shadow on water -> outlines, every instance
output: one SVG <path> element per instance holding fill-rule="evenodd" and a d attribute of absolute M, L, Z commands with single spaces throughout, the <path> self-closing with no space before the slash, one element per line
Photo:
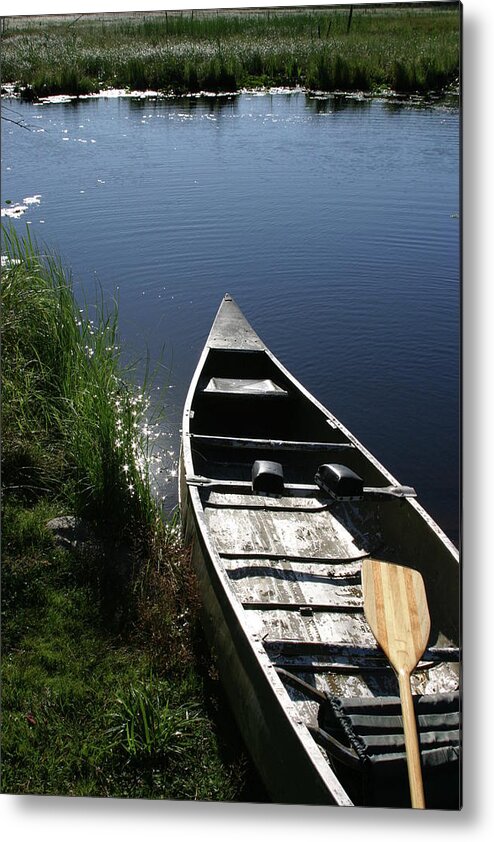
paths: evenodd
<path fill-rule="evenodd" d="M 316 113 L 332 113 L 346 111 L 359 111 L 369 109 L 371 105 L 371 99 L 362 99 L 344 94 L 322 94 L 306 93 L 305 98 L 305 105 L 307 110 Z"/>
<path fill-rule="evenodd" d="M 305 108 L 312 113 L 333 113 L 347 111 L 351 112 L 368 111 L 372 106 L 374 98 L 369 96 L 359 96 L 343 93 L 323 93 L 319 94 L 308 91 L 305 95 Z M 425 110 L 440 106 L 458 109 L 458 95 L 452 94 L 447 96 L 436 97 L 432 96 L 394 96 L 390 98 L 385 97 L 379 98 L 384 111 L 391 115 L 395 113 L 400 113 L 406 110 Z"/>

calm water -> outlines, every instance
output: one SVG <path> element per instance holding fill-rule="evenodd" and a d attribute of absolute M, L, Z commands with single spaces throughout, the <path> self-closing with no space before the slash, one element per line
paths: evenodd
<path fill-rule="evenodd" d="M 122 337 L 128 356 L 162 360 L 156 394 L 165 398 L 168 416 L 157 446 L 162 454 L 160 488 L 169 508 L 176 502 L 176 463 L 182 407 L 189 381 L 223 293 L 232 293 L 250 321 L 278 357 L 403 483 L 416 486 L 420 500 L 453 539 L 458 540 L 459 472 L 459 117 L 457 109 L 400 106 L 280 93 L 182 100 L 91 99 L 76 103 L 33 105 L 5 102 L 32 127 L 30 132 L 4 122 L 2 126 L 2 207 L 39 197 L 14 224 L 21 233 L 28 222 L 36 237 L 58 251 L 72 271 L 79 291 L 92 301 L 98 284 L 109 297 L 118 294 Z"/>

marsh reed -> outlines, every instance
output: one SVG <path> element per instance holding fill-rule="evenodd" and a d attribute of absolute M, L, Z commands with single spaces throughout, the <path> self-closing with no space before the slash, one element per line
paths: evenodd
<path fill-rule="evenodd" d="M 404 7 L 355 6 L 350 22 L 348 7 L 281 10 L 267 9 L 247 12 L 173 13 L 102 18 L 88 16 L 76 21 L 33 20 L 33 25 L 7 26 L 3 39 L 3 81 L 16 83 L 31 98 L 55 93 L 78 94 L 95 92 L 108 86 L 179 94 L 202 91 L 219 92 L 259 86 L 302 86 L 310 90 L 375 92 L 386 89 L 405 94 L 438 91 L 457 83 L 459 71 L 459 6 L 455 3 L 436 3 Z"/>

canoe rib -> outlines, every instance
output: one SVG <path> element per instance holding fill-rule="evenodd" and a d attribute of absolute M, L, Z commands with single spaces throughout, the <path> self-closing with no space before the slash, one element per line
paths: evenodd
<path fill-rule="evenodd" d="M 274 611 L 298 611 L 307 613 L 312 612 L 330 612 L 350 613 L 355 612 L 360 613 L 364 610 L 362 604 L 356 603 L 312 603 L 292 602 L 270 601 L 258 601 L 251 600 L 242 602 L 243 608 L 247 610 Z"/>

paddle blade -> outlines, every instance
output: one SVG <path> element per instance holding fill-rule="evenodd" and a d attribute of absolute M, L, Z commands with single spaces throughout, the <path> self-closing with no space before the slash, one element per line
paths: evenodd
<path fill-rule="evenodd" d="M 362 571 L 362 581 L 365 616 L 377 641 L 384 651 L 388 659 L 398 674 L 412 672 L 426 649 L 430 632 L 430 618 L 423 579 L 418 571 L 394 564 L 368 558 L 363 560 Z"/>

